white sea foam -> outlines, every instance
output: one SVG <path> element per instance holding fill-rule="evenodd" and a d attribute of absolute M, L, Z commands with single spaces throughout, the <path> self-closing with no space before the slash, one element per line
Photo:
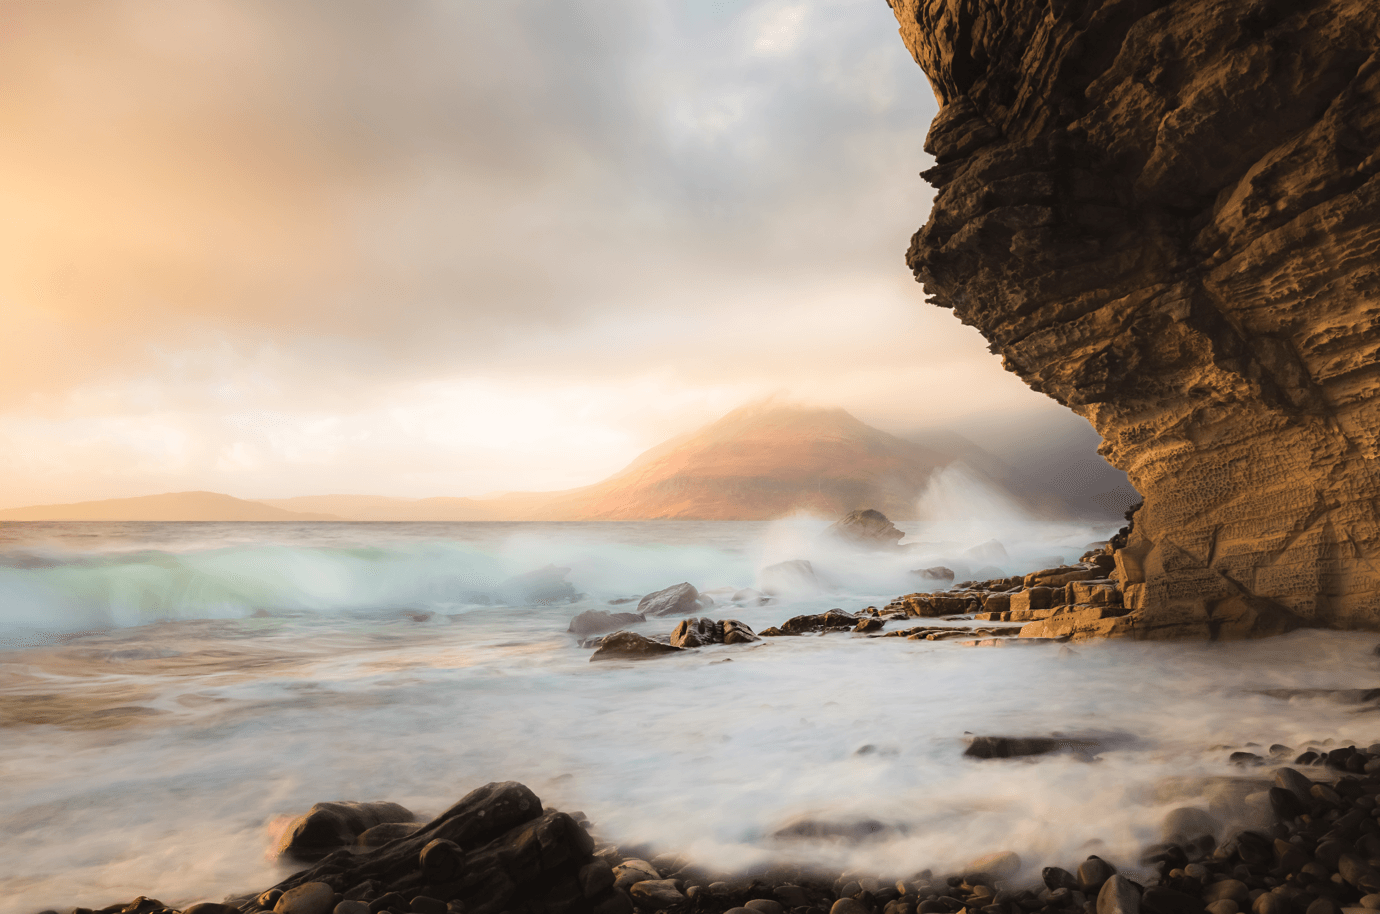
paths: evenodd
<path fill-rule="evenodd" d="M 753 586 L 761 569 L 783 559 L 808 559 L 828 582 L 819 592 L 764 606 L 722 604 L 710 612 L 761 628 L 803 611 L 874 604 L 904 591 L 907 569 L 946 558 L 945 550 L 872 559 L 819 539 L 820 523 L 800 520 L 773 525 L 455 525 L 456 529 L 384 527 L 234 528 L 235 543 L 209 535 L 194 549 L 178 548 L 167 528 L 78 551 L 61 537 L 42 545 L 43 561 L 15 559 L 34 545 L 12 545 L 1 579 L 8 630 L 27 633 L 173 619 L 33 644 L 0 656 L 0 699 L 10 720 L 0 747 L 7 864 L 0 876 L 0 905 L 21 912 L 153 895 L 175 904 L 270 886 L 282 873 L 266 856 L 272 820 L 325 799 L 392 799 L 431 814 L 487 780 L 522 779 L 550 804 L 587 812 L 602 838 L 686 852 L 706 865 L 734 869 L 785 857 L 894 876 L 959 865 L 985 851 L 1016 849 L 1029 865 L 1077 863 L 1093 849 L 1128 865 L 1170 807 L 1215 802 L 1224 816 L 1248 819 L 1250 803 L 1226 806 L 1167 778 L 1241 778 L 1225 757 L 1248 742 L 1374 741 L 1380 726 L 1352 704 L 1259 694 L 1270 687 L 1354 688 L 1380 684 L 1369 637 L 1319 631 L 1245 645 L 1078 644 L 1076 657 L 1042 646 L 987 649 L 840 634 L 713 648 L 645 663 L 592 664 L 564 629 L 575 612 L 687 579 L 704 589 Z M 1089 762 L 1062 755 L 1033 760 L 964 760 L 965 733 L 1039 735 L 1055 732 L 1131 734 Z M 553 562 L 585 597 L 572 604 L 516 606 L 497 603 L 502 580 Z M 874 819 L 890 829 L 863 843 L 782 841 L 771 833 L 802 817 L 838 823 Z M 979 529 L 958 547 L 1000 535 L 1015 573 L 1022 554 L 1076 550 L 1097 531 L 1047 528 L 1039 542 Z M 639 630 L 668 632 L 676 619 L 655 619 Z"/>

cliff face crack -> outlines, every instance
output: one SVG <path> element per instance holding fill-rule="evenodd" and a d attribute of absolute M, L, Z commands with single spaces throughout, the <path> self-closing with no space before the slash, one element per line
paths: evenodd
<path fill-rule="evenodd" d="M 932 301 L 981 331 L 1021 379 L 1087 417 L 1104 437 L 1101 453 L 1128 472 L 1146 502 L 1126 543 L 1127 568 L 1144 569 L 1144 595 L 1116 631 L 1136 637 L 1247 635 L 1285 630 L 1303 617 L 1316 624 L 1380 628 L 1380 516 L 1380 220 L 1380 6 L 1369 0 L 1170 2 L 1166 0 L 1056 0 L 1048 5 L 996 0 L 892 0 L 902 36 L 943 105 L 926 142 L 939 163 L 924 175 L 937 189 L 932 215 L 912 239 L 906 260 Z"/>

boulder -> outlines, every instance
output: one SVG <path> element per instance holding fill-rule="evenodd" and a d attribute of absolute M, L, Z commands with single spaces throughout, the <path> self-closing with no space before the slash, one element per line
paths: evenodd
<path fill-rule="evenodd" d="M 582 637 L 616 631 L 630 625 L 645 621 L 645 616 L 640 613 L 612 613 L 601 610 L 587 610 L 573 617 L 567 631 Z"/>
<path fill-rule="evenodd" d="M 681 620 L 671 634 L 670 642 L 672 646 L 683 648 L 693 648 L 723 642 L 723 630 L 720 622 L 707 618 L 694 617 Z"/>
<path fill-rule="evenodd" d="M 854 510 L 829 527 L 825 532 L 831 537 L 856 547 L 877 550 L 895 550 L 905 534 L 894 526 L 881 512 L 872 509 Z"/>
<path fill-rule="evenodd" d="M 919 569 L 914 569 L 910 573 L 926 581 L 941 582 L 952 582 L 955 576 L 952 570 L 943 566 L 934 566 L 929 568 Z"/>
<path fill-rule="evenodd" d="M 682 583 L 646 595 L 639 601 L 638 612 L 644 616 L 660 616 L 685 615 L 696 612 L 713 603 L 711 598 L 701 596 L 695 587 L 688 583 Z"/>
<path fill-rule="evenodd" d="M 357 854 L 345 852 L 331 855 L 311 868 L 295 874 L 239 907 L 246 911 L 270 908 L 282 914 L 327 914 L 329 901 L 337 894 L 365 904 L 367 910 L 411 910 L 417 914 L 463 909 L 468 914 L 497 914 L 512 910 L 543 910 L 574 914 L 632 914 L 625 895 L 620 894 L 593 855 L 593 841 L 583 827 L 568 814 L 544 809 L 535 794 L 517 782 L 492 783 L 473 791 L 412 836 Z"/>
<path fill-rule="evenodd" d="M 1026 737 L 976 736 L 971 739 L 963 755 L 968 758 L 985 759 L 1002 759 L 1037 756 L 1060 752 L 1069 752 L 1086 757 L 1094 755 L 1107 745 L 1105 740 L 1088 737 Z"/>
<path fill-rule="evenodd" d="M 591 662 L 613 660 L 638 660 L 654 658 L 680 652 L 682 648 L 631 632 L 619 631 L 600 639 L 598 646 L 590 658 Z"/>
<path fill-rule="evenodd" d="M 750 643 L 762 640 L 745 624 L 739 620 L 721 620 L 721 625 L 724 644 Z"/>
<path fill-rule="evenodd" d="M 306 814 L 295 819 L 288 825 L 276 849 L 277 854 L 299 861 L 315 861 L 338 849 L 355 843 L 362 834 L 380 825 L 392 823 L 410 823 L 415 821 L 414 813 L 395 803 L 338 801 L 315 804 Z"/>
<path fill-rule="evenodd" d="M 693 648 L 715 644 L 733 644 L 754 642 L 760 640 L 750 627 L 737 620 L 714 620 L 707 618 L 693 617 L 681 621 L 673 631 L 670 637 L 670 644 L 675 647 L 684 648 Z"/>

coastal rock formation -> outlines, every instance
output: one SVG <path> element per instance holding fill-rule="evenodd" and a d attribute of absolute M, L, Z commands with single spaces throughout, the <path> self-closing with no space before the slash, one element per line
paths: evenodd
<path fill-rule="evenodd" d="M 628 898 L 615 891 L 608 864 L 593 856 L 594 842 L 579 820 L 566 813 L 545 809 L 529 788 L 512 781 L 489 784 L 473 791 L 413 835 L 359 855 L 340 851 L 258 895 L 231 900 L 232 908 L 245 912 L 272 911 L 283 914 L 339 910 L 342 902 L 359 901 L 364 911 L 410 911 L 416 914 L 494 914 L 515 909 L 567 914 L 633 914 Z"/>
<path fill-rule="evenodd" d="M 874 509 L 860 509 L 851 512 L 828 528 L 825 533 L 836 539 L 859 548 L 879 550 L 895 549 L 905 534 L 902 530 L 897 529 L 885 515 Z"/>
<path fill-rule="evenodd" d="M 930 220 L 913 238 L 907 261 L 936 303 L 982 331 L 1011 372 L 1089 420 L 1105 440 L 1100 452 L 1129 475 L 1145 500 L 1114 563 L 1128 613 L 1105 633 L 1139 637 L 1232 637 L 1284 630 L 1297 624 L 1380 629 L 1380 45 L 1380 7 L 1369 0 L 1219 0 L 1063 0 L 1023 4 L 1002 0 L 891 0 L 903 39 L 927 75 L 942 107 L 925 144 L 937 163 L 923 175 L 938 190 Z"/>

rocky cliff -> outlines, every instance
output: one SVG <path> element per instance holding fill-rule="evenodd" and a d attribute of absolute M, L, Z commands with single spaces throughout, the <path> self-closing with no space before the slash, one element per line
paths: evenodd
<path fill-rule="evenodd" d="M 923 175 L 938 190 L 930 220 L 913 238 L 907 261 L 936 303 L 981 330 L 1012 372 L 1093 422 L 1110 462 L 1126 471 L 1146 500 L 1115 563 L 1129 613 L 1105 624 L 1103 633 L 1147 637 L 1226 637 L 1279 631 L 1299 624 L 1380 629 L 1380 178 L 1380 6 L 1371 0 L 1056 0 L 891 0 L 903 39 L 927 75 L 942 107 L 925 144 L 937 163 Z"/>

